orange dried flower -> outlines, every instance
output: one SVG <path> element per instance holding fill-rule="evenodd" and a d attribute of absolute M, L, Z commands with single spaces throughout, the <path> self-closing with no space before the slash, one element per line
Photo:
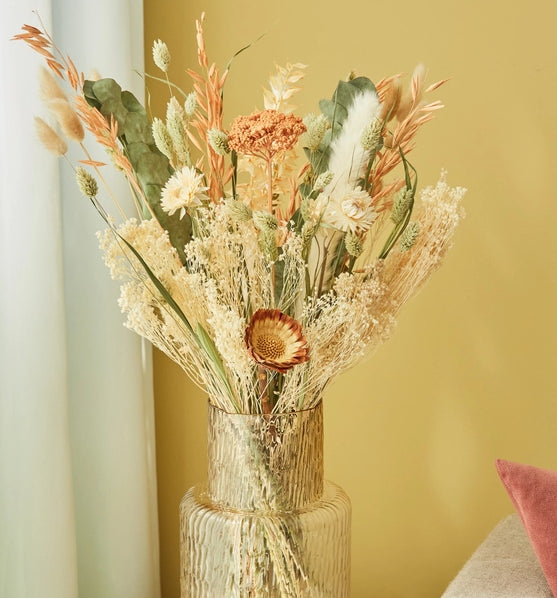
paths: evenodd
<path fill-rule="evenodd" d="M 297 141 L 300 135 L 307 130 L 302 119 L 292 114 L 287 114 L 271 109 L 261 111 L 257 111 L 248 116 L 238 116 L 232 123 L 228 136 L 229 147 L 244 155 L 251 155 L 270 160 L 276 153 L 291 149 Z"/>
<path fill-rule="evenodd" d="M 246 330 L 245 337 L 246 346 L 251 357 L 263 367 L 284 373 L 295 365 L 303 363 L 309 360 L 309 349 L 300 324 L 298 321 L 277 309 L 259 309 L 254 313 Z"/>

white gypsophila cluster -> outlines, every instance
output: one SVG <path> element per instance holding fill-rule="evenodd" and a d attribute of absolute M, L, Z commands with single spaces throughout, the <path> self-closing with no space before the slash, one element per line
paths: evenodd
<path fill-rule="evenodd" d="M 311 349 L 311 359 L 304 367 L 303 375 L 288 374 L 283 392 L 288 392 L 291 384 L 293 394 L 297 385 L 306 395 L 304 404 L 311 404 L 311 400 L 319 400 L 322 391 L 332 378 L 353 365 L 369 350 L 381 341 L 391 324 L 391 317 L 377 317 L 375 306 L 385 295 L 384 285 L 376 279 L 363 280 L 350 274 L 342 274 L 337 279 L 333 289 L 320 297 L 311 297 L 306 300 L 303 312 L 304 332 Z"/>
<path fill-rule="evenodd" d="M 291 231 L 282 247 L 282 253 L 279 259 L 284 265 L 282 275 L 283 279 L 281 296 L 276 298 L 276 305 L 283 311 L 288 312 L 292 306 L 299 306 L 301 301 L 305 295 L 305 275 L 306 273 L 305 262 L 303 258 L 303 238 Z"/>
<path fill-rule="evenodd" d="M 206 220 L 199 225 L 207 232 L 203 237 L 190 242 L 184 250 L 194 270 L 197 263 L 206 277 L 216 281 L 223 302 L 229 305 L 238 313 L 243 313 L 248 305 L 255 309 L 269 304 L 271 293 L 271 282 L 269 274 L 269 267 L 259 247 L 258 235 L 251 222 L 238 222 L 232 218 L 223 203 L 204 213 Z"/>
<path fill-rule="evenodd" d="M 390 290 L 393 303 L 399 308 L 420 289 L 423 284 L 440 265 L 442 260 L 452 243 L 452 238 L 458 225 L 464 216 L 460 203 L 466 191 L 463 187 L 450 187 L 446 182 L 446 174 L 444 171 L 436 185 L 425 189 L 420 194 L 420 200 L 417 204 L 414 214 L 419 223 L 420 231 L 411 250 L 406 252 L 391 252 L 385 261 L 383 276 Z"/>
<path fill-rule="evenodd" d="M 207 320 L 212 330 L 215 344 L 227 366 L 238 380 L 249 380 L 253 371 L 254 365 L 246 349 L 244 339 L 247 322 L 244 316 L 237 313 L 230 306 L 223 304 L 220 298 L 215 281 L 208 281 L 205 290 L 205 296 L 207 303 L 207 310 L 210 315 Z"/>
<path fill-rule="evenodd" d="M 207 357 L 200 348 L 195 337 L 178 315 L 167 303 L 143 271 L 138 269 L 138 263 L 128 249 L 117 243 L 112 235 L 102 240 L 110 267 L 118 277 L 127 280 L 122 286 L 119 305 L 127 317 L 126 326 L 147 339 L 182 367 L 195 383 L 213 393 L 217 400 L 226 395 L 207 367 Z M 190 273 L 171 258 L 175 251 L 167 247 L 167 236 L 154 219 L 137 224 L 128 221 L 119 229 L 141 254 L 148 256 L 152 271 L 162 283 L 193 326 L 200 324 L 206 326 L 207 302 L 201 299 L 205 290 L 202 278 L 198 273 Z"/>

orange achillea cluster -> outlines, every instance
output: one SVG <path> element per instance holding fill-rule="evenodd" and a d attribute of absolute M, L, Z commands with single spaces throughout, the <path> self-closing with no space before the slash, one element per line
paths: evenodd
<path fill-rule="evenodd" d="M 268 161 L 279 152 L 289 150 L 294 146 L 300 135 L 307 130 L 302 119 L 292 114 L 287 114 L 270 109 L 262 111 L 256 111 L 248 116 L 238 116 L 232 123 L 228 136 L 229 147 L 241 154 L 260 157 Z"/>

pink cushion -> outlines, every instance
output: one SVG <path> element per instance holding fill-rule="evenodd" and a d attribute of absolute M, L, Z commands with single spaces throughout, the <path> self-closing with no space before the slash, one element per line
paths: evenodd
<path fill-rule="evenodd" d="M 499 476 L 505 487 L 520 517 L 541 565 L 549 585 L 554 595 L 557 596 L 557 472 L 532 466 L 519 464 L 503 460 L 497 460 L 496 465 Z"/>

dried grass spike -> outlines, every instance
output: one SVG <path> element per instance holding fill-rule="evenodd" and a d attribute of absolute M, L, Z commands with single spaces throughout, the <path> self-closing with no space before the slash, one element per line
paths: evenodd
<path fill-rule="evenodd" d="M 64 134 L 69 139 L 81 143 L 84 137 L 84 128 L 77 114 L 66 100 L 56 98 L 47 104 L 56 117 Z"/>
<path fill-rule="evenodd" d="M 46 103 L 56 99 L 60 99 L 67 102 L 67 96 L 58 84 L 52 74 L 45 67 L 41 67 L 39 71 L 39 79 L 41 99 Z"/>
<path fill-rule="evenodd" d="M 39 138 L 47 150 L 57 156 L 65 155 L 67 151 L 67 144 L 58 134 L 54 129 L 47 124 L 44 120 L 39 117 L 35 117 L 35 127 Z"/>

